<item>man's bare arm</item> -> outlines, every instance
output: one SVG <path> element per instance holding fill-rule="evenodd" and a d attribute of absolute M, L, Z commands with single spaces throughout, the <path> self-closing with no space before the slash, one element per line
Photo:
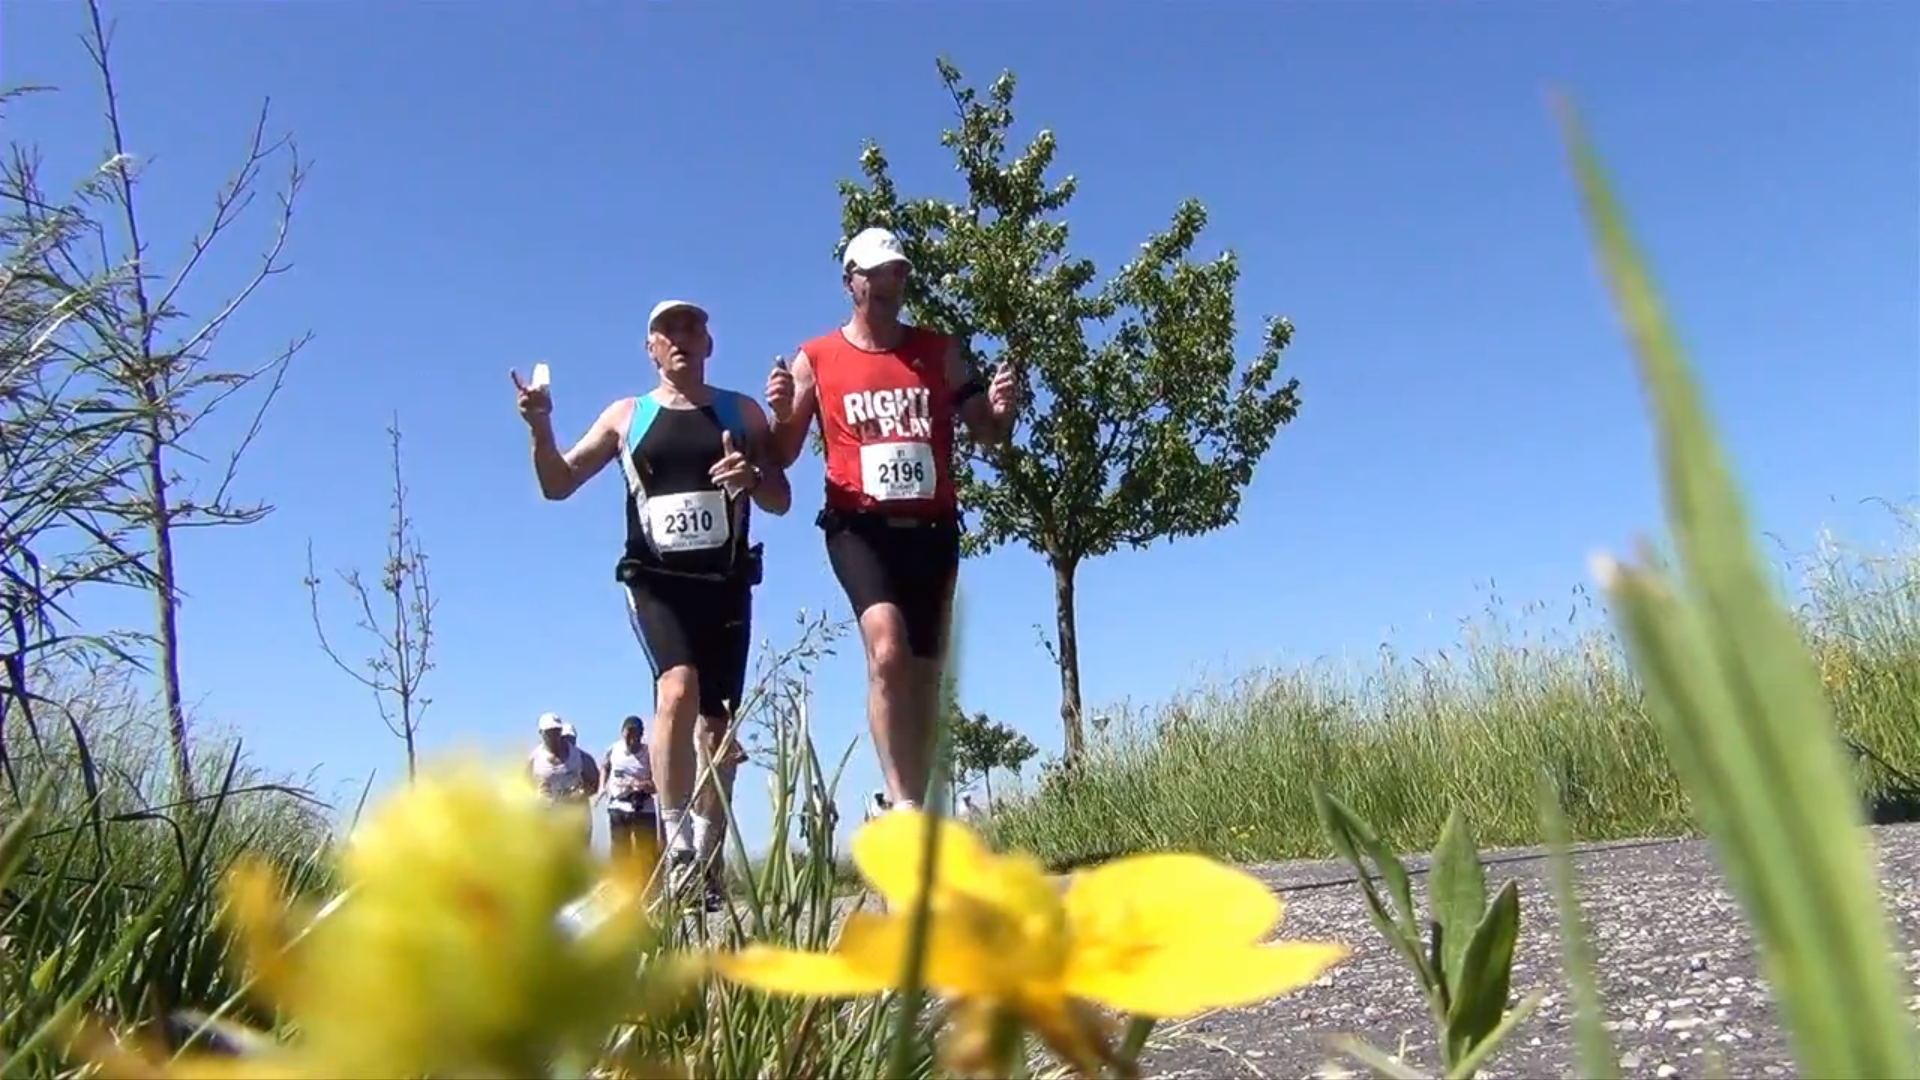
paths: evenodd
<path fill-rule="evenodd" d="M 1013 414 L 997 415 L 990 405 L 987 381 L 975 371 L 963 353 L 958 338 L 949 337 L 946 359 L 947 383 L 956 394 L 964 392 L 965 398 L 957 402 L 958 413 L 974 442 L 984 446 L 1004 443 L 1010 438 L 1013 424 Z"/>
<path fill-rule="evenodd" d="M 608 406 L 573 447 L 564 453 L 559 450 L 549 417 L 542 417 L 531 425 L 534 467 L 543 497 L 552 501 L 565 500 L 614 460 L 620 449 L 620 432 L 633 408 L 632 399 L 623 399 Z"/>
<path fill-rule="evenodd" d="M 784 515 L 791 508 L 792 494 L 784 463 L 778 460 L 779 452 L 775 444 L 773 430 L 759 403 L 749 403 L 754 406 L 744 412 L 743 420 L 748 429 L 751 458 L 760 470 L 760 478 L 750 492 L 755 504 L 768 513 L 778 516 Z"/>
<path fill-rule="evenodd" d="M 794 382 L 794 398 L 789 415 L 784 419 L 774 418 L 771 424 L 774 459 L 782 470 L 791 467 L 805 449 L 806 438 L 818 409 L 817 384 L 810 359 L 802 349 L 794 357 L 789 366 Z"/>

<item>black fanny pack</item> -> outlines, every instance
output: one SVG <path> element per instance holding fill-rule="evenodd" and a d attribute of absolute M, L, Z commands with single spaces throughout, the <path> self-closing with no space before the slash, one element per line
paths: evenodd
<path fill-rule="evenodd" d="M 823 508 L 816 516 L 816 526 L 830 535 L 844 531 L 865 532 L 884 531 L 897 529 L 914 530 L 938 530 L 950 532 L 964 532 L 963 518 L 958 514 L 934 516 L 899 514 L 888 514 L 882 511 L 852 511 L 835 508 Z"/>
<path fill-rule="evenodd" d="M 670 579 L 743 584 L 750 589 L 762 584 L 764 573 L 764 545 L 755 542 L 741 554 L 736 546 L 733 564 L 723 571 L 703 572 L 677 570 L 650 564 L 629 556 L 619 560 L 615 568 L 615 577 L 621 584 L 631 587 L 647 579 Z"/>

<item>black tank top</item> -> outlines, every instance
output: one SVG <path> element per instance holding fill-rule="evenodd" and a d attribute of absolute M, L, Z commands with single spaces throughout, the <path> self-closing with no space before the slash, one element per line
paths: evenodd
<path fill-rule="evenodd" d="M 649 394 L 638 396 L 624 445 L 623 466 L 627 477 L 625 558 L 645 568 L 704 577 L 730 577 L 749 543 L 750 499 L 732 500 L 710 477 L 710 469 L 722 456 L 722 431 L 731 431 L 736 450 L 746 451 L 737 394 L 715 388 L 713 403 L 693 409 L 664 407 Z"/>

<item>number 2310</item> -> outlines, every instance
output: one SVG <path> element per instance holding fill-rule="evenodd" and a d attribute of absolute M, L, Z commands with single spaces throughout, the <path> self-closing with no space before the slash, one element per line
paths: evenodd
<path fill-rule="evenodd" d="M 677 510 L 664 516 L 662 524 L 667 535 L 675 535 L 710 532 L 714 527 L 714 516 L 711 510 Z"/>

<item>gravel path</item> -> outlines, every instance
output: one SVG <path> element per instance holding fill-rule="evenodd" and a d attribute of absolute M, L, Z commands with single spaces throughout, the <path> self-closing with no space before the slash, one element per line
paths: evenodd
<path fill-rule="evenodd" d="M 1576 855 L 1577 879 L 1588 934 L 1599 957 L 1607 1019 L 1627 1077 L 1784 1077 L 1796 1074 L 1790 1050 L 1759 975 L 1751 937 L 1704 841 L 1668 840 L 1592 846 Z M 1329 862 L 1249 866 L 1288 900 L 1282 938 L 1348 941 L 1356 953 L 1315 986 L 1263 1006 L 1218 1013 L 1156 1031 L 1144 1063 L 1147 1076 L 1166 1078 L 1365 1076 L 1368 1071 L 1326 1046 L 1325 1035 L 1355 1034 L 1392 1053 L 1405 1044 L 1408 1062 L 1437 1076 L 1432 1030 L 1412 973 L 1373 928 L 1348 866 Z M 1543 986 L 1550 996 L 1485 1068 L 1488 1077 L 1568 1077 L 1577 1075 L 1570 1003 L 1560 961 L 1558 925 L 1545 859 L 1537 849 L 1485 853 L 1490 892 L 1511 877 L 1519 881 L 1522 916 L 1512 984 L 1514 1001 Z M 1898 925 L 1905 969 L 1920 972 L 1920 824 L 1871 829 L 1879 853 L 1887 908 Z M 1416 900 L 1424 889 L 1424 876 L 1415 878 Z M 1424 858 L 1407 862 L 1416 871 L 1426 865 Z"/>

